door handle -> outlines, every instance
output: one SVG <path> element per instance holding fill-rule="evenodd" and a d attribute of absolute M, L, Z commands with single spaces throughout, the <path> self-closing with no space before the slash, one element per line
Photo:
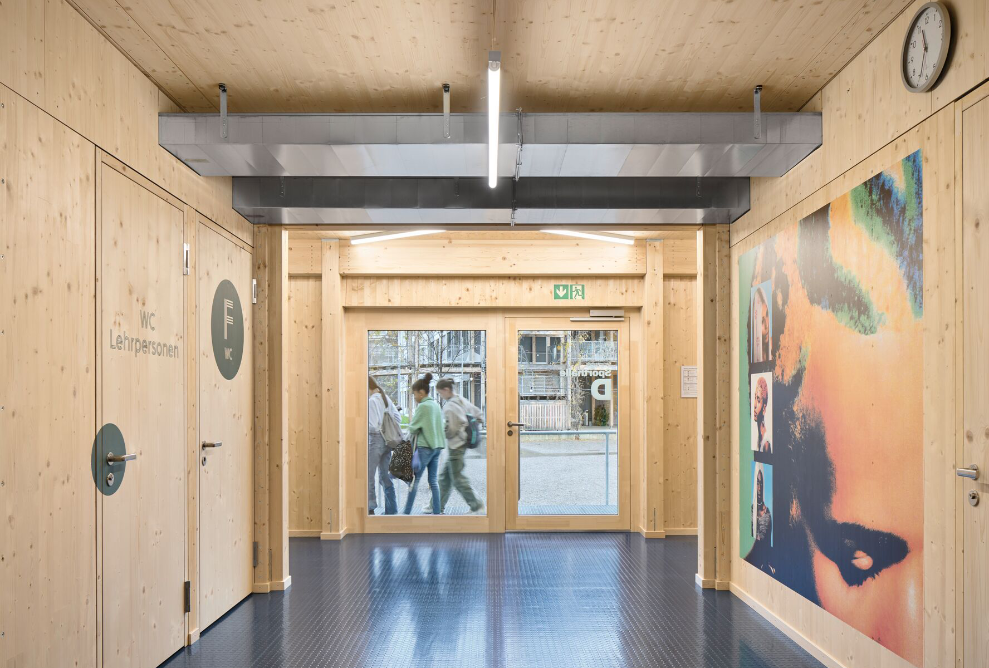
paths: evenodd
<path fill-rule="evenodd" d="M 978 480 L 980 473 L 978 466 L 973 464 L 966 468 L 956 468 L 956 475 L 959 477 L 968 478 L 974 480 Z"/>
<path fill-rule="evenodd" d="M 524 427 L 527 426 L 523 423 L 521 423 L 509 421 L 507 424 L 508 427 Z"/>
<path fill-rule="evenodd" d="M 134 460 L 138 457 L 137 453 L 131 453 L 123 455 L 114 455 L 111 451 L 107 455 L 106 460 L 108 464 L 121 463 Z"/>
<path fill-rule="evenodd" d="M 222 446 L 222 442 L 212 442 L 202 441 L 202 449 L 211 448 L 218 448 Z"/>

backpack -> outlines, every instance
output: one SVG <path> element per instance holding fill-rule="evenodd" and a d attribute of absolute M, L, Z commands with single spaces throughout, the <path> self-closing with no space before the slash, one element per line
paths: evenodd
<path fill-rule="evenodd" d="M 394 448 L 389 466 L 389 472 L 392 476 L 409 484 L 411 484 L 415 476 L 413 468 L 413 458 L 414 450 L 412 444 L 409 440 L 403 440 L 400 444 Z"/>
<path fill-rule="evenodd" d="M 481 441 L 480 424 L 476 418 L 468 412 L 466 415 L 466 424 L 464 430 L 464 446 L 469 449 L 474 449 L 478 447 Z"/>
<path fill-rule="evenodd" d="M 399 446 L 405 439 L 403 434 L 395 411 L 389 400 L 385 398 L 386 407 L 383 416 L 381 428 L 381 434 L 385 441 L 386 447 L 393 450 Z"/>

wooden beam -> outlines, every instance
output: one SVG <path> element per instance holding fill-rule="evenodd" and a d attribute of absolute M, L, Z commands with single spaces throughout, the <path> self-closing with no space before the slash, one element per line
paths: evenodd
<path fill-rule="evenodd" d="M 290 235 L 288 245 L 288 276 L 322 276 L 322 249 L 320 239 L 300 238 Z"/>
<path fill-rule="evenodd" d="M 663 537 L 664 507 L 663 489 L 664 449 L 664 350 L 663 336 L 664 302 L 663 264 L 664 256 L 663 241 L 645 241 L 646 271 L 644 279 L 642 324 L 643 330 L 642 359 L 640 363 L 644 365 L 644 409 L 642 413 L 644 443 L 642 451 L 642 522 L 640 529 L 646 537 Z"/>
<path fill-rule="evenodd" d="M 342 474 L 343 452 L 342 425 L 343 366 L 342 359 L 344 327 L 342 284 L 339 271 L 340 255 L 340 241 L 321 242 L 322 307 L 322 521 L 320 538 L 327 539 L 340 539 L 346 530 L 345 521 L 345 487 Z"/>
<path fill-rule="evenodd" d="M 564 275 L 599 276 L 642 276 L 645 271 L 645 242 L 636 242 L 633 246 L 589 240 L 551 239 L 547 240 L 525 239 L 481 239 L 423 238 L 359 245 L 341 244 L 340 249 L 340 273 L 346 276 L 509 276 L 541 276 Z"/>
<path fill-rule="evenodd" d="M 730 350 L 729 346 L 730 252 L 727 225 L 700 229 L 697 234 L 697 308 L 698 374 L 699 380 L 697 410 L 698 440 L 697 490 L 698 516 L 698 561 L 697 580 L 704 588 L 727 588 L 730 567 L 730 441 L 729 426 Z"/>

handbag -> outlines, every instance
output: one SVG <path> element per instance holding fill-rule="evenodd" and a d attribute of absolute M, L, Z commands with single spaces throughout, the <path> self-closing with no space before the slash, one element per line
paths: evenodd
<path fill-rule="evenodd" d="M 389 466 L 389 473 L 395 478 L 411 484 L 415 476 L 413 469 L 414 448 L 412 443 L 406 439 L 401 442 L 398 446 L 394 448 Z"/>

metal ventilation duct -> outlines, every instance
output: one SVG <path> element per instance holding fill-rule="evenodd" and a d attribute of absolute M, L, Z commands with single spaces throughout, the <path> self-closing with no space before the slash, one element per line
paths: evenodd
<path fill-rule="evenodd" d="M 758 138 L 752 113 L 609 113 L 521 114 L 506 113 L 500 119 L 499 175 L 514 175 L 520 131 L 522 140 L 520 177 L 779 177 L 822 144 L 822 119 L 819 113 L 762 113 Z M 229 115 L 227 139 L 222 138 L 220 116 L 213 114 L 162 114 L 159 118 L 159 144 L 203 176 L 480 177 L 486 175 L 487 127 L 485 114 L 451 114 L 449 139 L 445 138 L 442 114 L 303 114 Z"/>
<path fill-rule="evenodd" d="M 503 178 L 496 189 L 488 188 L 486 179 L 474 178 L 255 177 L 234 179 L 233 207 L 252 223 L 300 225 L 309 224 L 346 225 L 508 225 L 515 205 L 515 222 L 520 225 L 593 225 L 597 227 L 639 225 L 731 223 L 749 209 L 748 179 L 720 177 L 630 178 L 553 178 L 523 179 L 515 183 Z"/>

